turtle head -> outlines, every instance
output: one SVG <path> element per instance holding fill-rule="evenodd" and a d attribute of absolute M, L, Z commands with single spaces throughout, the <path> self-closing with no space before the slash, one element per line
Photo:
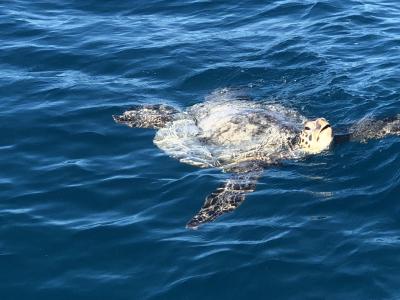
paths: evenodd
<path fill-rule="evenodd" d="M 306 152 L 313 154 L 319 153 L 329 148 L 333 140 L 333 132 L 331 127 L 327 120 L 323 118 L 318 118 L 318 119 L 306 122 L 303 129 L 300 134 L 300 140 L 299 144 L 300 148 Z"/>

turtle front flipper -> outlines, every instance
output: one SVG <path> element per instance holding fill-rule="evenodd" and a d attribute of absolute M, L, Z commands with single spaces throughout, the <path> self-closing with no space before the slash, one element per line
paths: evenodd
<path fill-rule="evenodd" d="M 186 227 L 192 229 L 197 229 L 202 224 L 214 221 L 218 217 L 234 210 L 245 200 L 246 194 L 253 192 L 255 190 L 256 184 L 263 171 L 262 167 L 258 166 L 241 173 L 235 173 L 220 187 L 206 198 L 205 202 L 199 212 L 187 223 Z"/>
<path fill-rule="evenodd" d="M 180 111 L 172 107 L 161 104 L 155 105 L 137 105 L 132 107 L 120 115 L 113 115 L 115 122 L 126 125 L 130 127 L 147 128 L 159 129 L 165 126 L 165 124 L 175 119 L 175 115 Z"/>
<path fill-rule="evenodd" d="M 361 121 L 351 128 L 350 133 L 350 140 L 352 141 L 365 142 L 371 139 L 375 139 L 382 138 L 386 136 L 400 135 L 400 115 L 381 119 L 365 119 Z"/>

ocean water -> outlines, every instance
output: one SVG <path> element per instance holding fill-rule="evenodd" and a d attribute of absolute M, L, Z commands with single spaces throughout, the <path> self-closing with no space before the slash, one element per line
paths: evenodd
<path fill-rule="evenodd" d="M 0 8 L 0 299 L 396 299 L 400 299 L 400 137 L 391 137 L 362 144 L 351 143 L 336 147 L 325 154 L 267 169 L 253 194 L 234 212 L 194 231 L 185 229 L 186 222 L 198 211 L 204 200 L 228 176 L 214 169 L 200 169 L 182 164 L 162 153 L 152 143 L 154 131 L 117 126 L 110 117 L 134 104 L 161 103 L 183 108 L 199 102 L 217 89 L 239 88 L 255 100 L 277 102 L 295 109 L 309 118 L 323 116 L 336 128 L 344 129 L 365 116 L 383 117 L 400 113 L 400 3 L 396 0 L 321 0 L 237 1 L 159 0 L 147 1 L 1 0 Z"/>

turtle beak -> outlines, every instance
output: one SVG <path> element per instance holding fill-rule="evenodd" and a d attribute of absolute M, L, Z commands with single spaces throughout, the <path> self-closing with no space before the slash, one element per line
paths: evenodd
<path fill-rule="evenodd" d="M 316 121 L 316 127 L 317 129 L 321 129 L 320 132 L 321 133 L 325 130 L 332 127 L 330 125 L 328 122 L 325 118 L 318 118 Z"/>
<path fill-rule="evenodd" d="M 332 127 L 329 125 L 331 124 L 326 124 L 321 130 L 320 132 L 322 132 L 327 129 Z"/>

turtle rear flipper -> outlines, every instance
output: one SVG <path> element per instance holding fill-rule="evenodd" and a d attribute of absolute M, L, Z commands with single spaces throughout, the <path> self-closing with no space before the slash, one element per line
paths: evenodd
<path fill-rule="evenodd" d="M 174 120 L 176 115 L 179 111 L 173 107 L 161 104 L 155 105 L 136 105 L 130 108 L 121 115 L 113 115 L 115 122 L 126 125 L 130 127 L 146 128 L 150 128 L 157 129 L 164 127 L 166 123 Z"/>
<path fill-rule="evenodd" d="M 200 211 L 187 223 L 186 227 L 190 229 L 196 229 L 202 224 L 214 221 L 215 219 L 224 214 L 234 210 L 245 200 L 246 194 L 250 193 L 254 191 L 259 177 L 262 175 L 263 169 L 260 165 L 254 165 L 251 169 L 245 170 L 241 173 L 235 173 L 219 188 L 207 197 Z"/>

